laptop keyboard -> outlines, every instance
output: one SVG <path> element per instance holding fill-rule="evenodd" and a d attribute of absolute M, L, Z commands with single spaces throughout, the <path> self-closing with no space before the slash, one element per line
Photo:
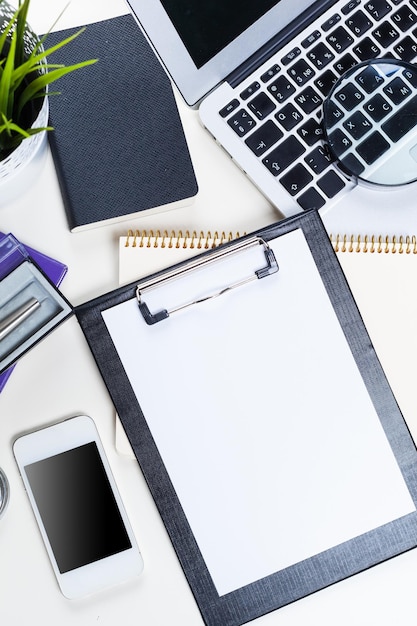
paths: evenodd
<path fill-rule="evenodd" d="M 321 123 L 323 101 L 341 75 L 359 62 L 377 58 L 396 58 L 410 62 L 417 56 L 417 0 L 351 0 L 324 22 L 311 28 L 310 32 L 284 56 L 279 52 L 272 58 L 270 67 L 241 91 L 220 110 L 219 114 L 282 187 L 292 196 L 302 209 L 321 208 L 347 190 L 347 179 L 332 165 L 332 158 L 322 144 L 323 134 Z M 357 92 L 347 93 L 340 100 L 340 115 L 350 117 L 366 114 L 371 126 L 379 124 L 372 141 L 363 141 L 362 152 L 346 154 L 346 165 L 353 164 L 360 174 L 361 161 L 371 162 L 377 158 L 376 154 L 385 147 L 386 140 L 380 131 L 382 121 L 369 113 L 369 100 L 380 97 L 389 104 L 388 92 L 373 95 L 355 85 L 351 87 Z M 360 122 L 356 116 L 356 131 L 346 125 L 343 130 L 337 129 L 348 149 L 353 145 L 358 151 L 360 138 L 355 136 Z M 409 94 L 402 95 L 401 88 L 395 91 L 398 97 L 410 98 L 404 106 L 417 108 L 417 96 L 408 97 L 417 92 L 417 81 L 403 76 Z M 388 120 L 382 128 L 392 142 L 399 140 L 390 134 L 407 132 L 407 128 L 399 130 L 394 122 L 390 128 Z M 349 98 L 354 98 L 357 105 L 358 92 L 364 101 L 361 110 L 353 111 Z M 348 159 L 356 159 L 359 164 Z"/>
<path fill-rule="evenodd" d="M 328 139 L 331 146 L 347 170 L 359 176 L 364 172 L 366 166 L 371 166 L 411 130 L 417 125 L 417 69 L 403 69 L 391 75 L 384 75 L 371 66 L 366 66 L 360 70 L 336 92 L 328 111 L 327 127 L 330 132 Z"/>

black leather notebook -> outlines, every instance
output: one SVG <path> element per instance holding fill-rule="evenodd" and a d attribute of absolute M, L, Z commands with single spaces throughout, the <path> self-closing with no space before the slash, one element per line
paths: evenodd
<path fill-rule="evenodd" d="M 207 626 L 239 626 L 417 546 L 417 450 L 380 364 L 318 213 L 312 210 L 270 226 L 123 287 L 78 307 L 75 312 L 103 377 Z"/>
<path fill-rule="evenodd" d="M 50 124 L 56 129 L 49 133 L 50 143 L 67 213 L 70 229 L 74 231 L 139 216 L 146 212 L 156 212 L 190 203 L 198 190 L 197 184 L 187 144 L 170 82 L 157 59 L 131 15 L 126 15 L 87 25 L 85 31 L 75 40 L 49 56 L 48 62 L 70 64 L 97 57 L 98 62 L 61 78 L 52 85 L 51 91 L 59 91 L 61 95 L 50 95 Z M 46 43 L 47 48 L 79 29 L 70 29 L 49 34 Z"/>

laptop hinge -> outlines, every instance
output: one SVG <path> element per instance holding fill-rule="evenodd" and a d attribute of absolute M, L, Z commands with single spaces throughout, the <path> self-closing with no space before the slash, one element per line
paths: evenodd
<path fill-rule="evenodd" d="M 338 2 L 338 0 L 317 0 L 313 5 L 310 10 L 304 12 L 301 16 L 294 20 L 267 43 L 230 74 L 225 80 L 234 88 L 238 85 L 261 65 L 271 56 L 287 44 L 296 36 L 305 29 L 330 7 Z"/>

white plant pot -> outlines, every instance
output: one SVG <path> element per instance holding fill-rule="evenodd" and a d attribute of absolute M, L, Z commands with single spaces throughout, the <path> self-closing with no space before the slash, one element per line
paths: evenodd
<path fill-rule="evenodd" d="M 47 150 L 47 131 L 43 131 L 23 140 L 23 141 L 10 155 L 0 162 L 0 206 L 4 206 L 26 191 L 35 181 L 44 163 Z M 48 125 L 49 107 L 48 98 L 45 97 L 42 107 L 35 121 L 32 125 L 32 128 L 44 127 Z"/>

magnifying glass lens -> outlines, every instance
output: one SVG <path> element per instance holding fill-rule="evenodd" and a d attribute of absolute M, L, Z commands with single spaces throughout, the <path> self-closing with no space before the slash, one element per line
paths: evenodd
<path fill-rule="evenodd" d="M 336 83 L 324 102 L 323 117 L 324 140 L 335 163 L 344 173 L 354 180 L 388 187 L 408 184 L 417 180 L 417 66 L 393 59 L 378 59 L 368 61 L 355 66 L 346 72 Z"/>

